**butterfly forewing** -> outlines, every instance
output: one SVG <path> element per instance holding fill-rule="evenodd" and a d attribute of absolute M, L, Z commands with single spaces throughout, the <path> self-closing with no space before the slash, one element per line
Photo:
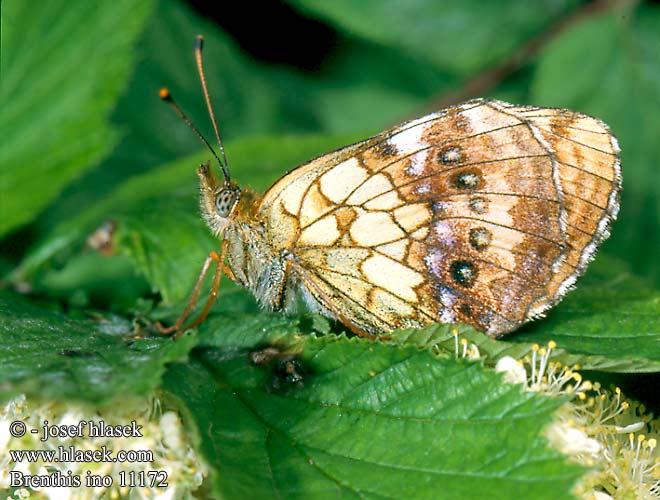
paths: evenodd
<path fill-rule="evenodd" d="M 288 252 L 296 263 L 299 283 L 326 309 L 358 331 L 376 335 L 401 327 L 420 326 L 434 321 L 468 323 L 495 336 L 513 329 L 557 302 L 585 267 L 615 214 L 620 180 L 616 142 L 602 122 L 578 113 L 544 108 L 517 107 L 497 101 L 475 100 L 407 123 L 359 143 L 315 159 L 284 176 L 265 194 L 258 213 L 276 250 Z"/>

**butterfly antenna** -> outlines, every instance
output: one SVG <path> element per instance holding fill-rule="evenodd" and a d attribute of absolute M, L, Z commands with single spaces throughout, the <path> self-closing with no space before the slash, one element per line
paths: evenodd
<path fill-rule="evenodd" d="M 160 98 L 171 105 L 175 111 L 182 119 L 195 133 L 211 152 L 218 162 L 222 169 L 227 182 L 229 182 L 229 177 L 223 164 L 219 157 L 211 145 L 197 128 L 183 112 L 176 102 L 174 100 L 167 88 L 161 88 L 159 92 Z"/>
<path fill-rule="evenodd" d="M 203 60 L 202 56 L 203 42 L 203 36 L 199 34 L 196 38 L 195 53 L 198 71 L 200 78 L 206 103 L 219 148 L 223 161 L 220 165 L 224 175 L 226 183 L 230 183 L 230 177 L 227 160 L 224 148 L 219 132 L 208 90 L 205 76 L 203 68 Z"/>

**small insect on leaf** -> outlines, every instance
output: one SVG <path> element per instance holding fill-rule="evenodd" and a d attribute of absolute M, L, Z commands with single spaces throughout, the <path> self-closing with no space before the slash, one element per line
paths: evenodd
<path fill-rule="evenodd" d="M 220 182 L 208 164 L 200 168 L 202 214 L 212 231 L 222 242 L 220 253 L 210 253 L 183 315 L 165 333 L 178 332 L 202 322 L 217 294 L 221 273 L 252 292 L 264 309 L 290 311 L 301 297 L 310 310 L 337 319 L 359 335 L 385 338 L 393 329 L 419 327 L 435 322 L 469 324 L 495 338 L 543 314 L 561 300 L 588 266 L 618 212 L 621 177 L 618 142 L 603 121 L 571 110 L 512 105 L 498 100 L 476 99 L 432 113 L 312 160 L 289 172 L 261 195 L 231 183 L 228 164 L 213 113 L 202 66 L 201 40 L 198 36 L 196 56 L 204 93 L 221 154 L 217 155 L 164 89 L 160 92 L 212 151 L 224 176 Z M 200 317 L 189 325 L 183 325 L 199 296 L 201 283 L 212 262 L 216 265 L 212 292 Z"/>

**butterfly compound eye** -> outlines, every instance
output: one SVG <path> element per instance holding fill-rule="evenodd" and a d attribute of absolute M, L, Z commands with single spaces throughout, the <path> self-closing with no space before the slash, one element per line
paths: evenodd
<path fill-rule="evenodd" d="M 239 191 L 235 189 L 229 188 L 224 188 L 217 194 L 215 202 L 218 215 L 222 217 L 229 217 L 232 211 L 238 200 L 239 195 Z"/>

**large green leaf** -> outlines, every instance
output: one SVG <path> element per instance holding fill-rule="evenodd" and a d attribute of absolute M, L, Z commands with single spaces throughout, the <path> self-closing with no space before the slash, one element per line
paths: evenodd
<path fill-rule="evenodd" d="M 40 222 L 39 229 L 45 231 L 69 217 L 79 206 L 91 204 L 108 193 L 127 178 L 147 171 L 158 165 L 200 150 L 200 141 L 158 96 L 158 89 L 168 87 L 182 107 L 207 137 L 213 136 L 195 65 L 193 49 L 196 35 L 205 34 L 205 63 L 211 95 L 214 99 L 222 133 L 227 138 L 273 130 L 279 107 L 275 93 L 270 87 L 263 68 L 246 57 L 231 39 L 214 26 L 198 17 L 178 0 L 160 0 L 140 39 L 141 59 L 127 88 L 114 110 L 113 119 L 122 129 L 123 137 L 117 146 L 98 168 L 86 173 L 81 179 L 69 186 Z"/>
<path fill-rule="evenodd" d="M 581 469 L 567 464 L 557 453 L 547 448 L 541 431 L 561 401 L 522 392 L 519 387 L 502 383 L 500 376 L 476 364 L 437 357 L 411 347 L 404 349 L 355 338 L 335 337 L 297 337 L 295 323 L 281 324 L 278 333 L 266 332 L 257 324 L 233 323 L 221 325 L 217 321 L 202 328 L 200 342 L 215 346 L 196 351 L 196 361 L 170 366 L 165 377 L 165 388 L 176 396 L 200 438 L 199 447 L 214 471 L 215 494 L 225 498 L 288 497 L 367 497 L 536 498 L 568 498 Z M 256 364 L 250 352 L 271 345 L 290 356 Z"/>
<path fill-rule="evenodd" d="M 601 16 L 580 24 L 553 42 L 542 54 L 533 86 L 533 100 L 539 104 L 574 108 L 601 118 L 611 125 L 613 131 L 618 137 L 622 151 L 623 189 L 621 201 L 620 221 L 614 225 L 611 240 L 606 243 L 607 250 L 630 262 L 636 272 L 650 277 L 660 284 L 660 167 L 660 142 L 657 138 L 660 127 L 660 114 L 656 112 L 660 97 L 660 66 L 657 61 L 660 50 L 660 6 L 641 6 L 635 11 Z"/>
<path fill-rule="evenodd" d="M 0 397 L 21 392 L 46 398 L 73 399 L 101 403 L 126 394 L 147 394 L 158 386 L 166 363 L 184 358 L 197 339 L 192 336 L 184 336 L 174 343 L 169 337 L 153 337 L 136 329 L 138 325 L 117 316 L 101 315 L 79 318 L 70 313 L 64 314 L 34 305 L 4 291 L 0 296 Z"/>
<path fill-rule="evenodd" d="M 0 191 L 1 209 L 0 236 L 32 220 L 74 178 L 101 160 L 117 142 L 118 132 L 108 124 L 108 115 L 124 86 L 134 61 L 132 46 L 151 8 L 151 1 L 120 0 L 111 2 L 72 2 L 61 0 L 49 1 L 36 8 L 29 2 L 7 0 L 2 3 L 2 76 L 0 88 L 0 133 L 2 140 Z"/>
<path fill-rule="evenodd" d="M 522 0 L 510 0 L 495 2 L 455 0 L 440 2 L 429 0 L 402 2 L 394 0 L 365 0 L 358 2 L 347 0 L 337 0 L 330 2 L 319 0 L 288 0 L 292 4 L 305 12 L 325 19 L 352 34 L 421 56 L 442 69 L 464 76 L 495 63 L 514 52 L 518 47 L 562 15 L 566 15 L 578 3 L 571 0 L 564 0 L 553 2 L 530 2 Z"/>
<path fill-rule="evenodd" d="M 311 111 L 323 129 L 335 133 L 348 133 L 358 131 L 370 131 L 375 133 L 401 122 L 428 113 L 428 103 L 439 95 L 456 85 L 456 78 L 428 63 L 420 57 L 416 57 L 398 48 L 388 47 L 351 38 L 337 48 L 336 52 L 323 69 L 321 73 L 308 82 L 313 105 Z"/>

